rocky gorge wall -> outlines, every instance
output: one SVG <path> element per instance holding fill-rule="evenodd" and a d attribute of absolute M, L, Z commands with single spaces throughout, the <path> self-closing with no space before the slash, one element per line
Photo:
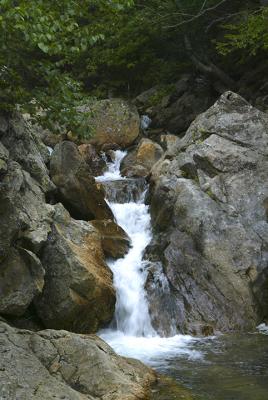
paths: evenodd
<path fill-rule="evenodd" d="M 144 255 L 148 270 L 146 288 L 153 326 L 162 335 L 171 335 L 178 332 L 202 335 L 223 332 L 252 330 L 268 317 L 268 225 L 267 221 L 268 187 L 268 115 L 251 106 L 241 97 L 231 92 L 226 92 L 188 127 L 195 115 L 188 116 L 183 123 L 187 133 L 180 139 L 172 129 L 168 132 L 152 129 L 140 131 L 138 111 L 132 106 L 127 108 L 126 103 L 117 100 L 106 110 L 108 116 L 102 132 L 100 117 L 94 123 L 98 134 L 93 141 L 81 144 L 78 139 L 64 140 L 39 131 L 20 115 L 0 118 L 0 288 L 1 382 L 9 382 L 7 389 L 22 399 L 52 397 L 52 392 L 59 398 L 61 391 L 70 399 L 144 399 L 148 394 L 148 385 L 155 380 L 155 375 L 142 364 L 116 356 L 108 346 L 94 335 L 87 336 L 110 323 L 114 314 L 115 296 L 112 274 L 106 263 L 106 257 L 118 258 L 125 255 L 131 245 L 128 235 L 116 224 L 112 211 L 105 200 L 105 190 L 109 192 L 109 197 L 126 201 L 137 198 L 137 192 L 150 185 L 147 201 L 151 207 L 153 238 Z M 121 163 L 121 174 L 134 182 L 127 188 L 123 180 L 105 185 L 95 181 L 94 176 L 102 174 L 106 166 L 99 152 L 104 151 L 106 159 L 113 160 L 113 149 L 128 148 L 128 153 Z M 54 145 L 52 156 L 44 143 Z M 132 127 L 124 137 L 125 126 Z M 215 101 L 210 98 L 205 108 Z M 30 375 L 37 370 L 34 381 Z"/>
<path fill-rule="evenodd" d="M 122 399 L 129 400 L 148 398 L 150 384 L 157 380 L 153 371 L 136 361 L 117 356 L 107 344 L 94 335 L 89 335 L 111 321 L 114 312 L 115 296 L 112 280 L 112 274 L 106 263 L 106 256 L 119 257 L 127 252 L 130 244 L 127 235 L 114 221 L 113 213 L 105 201 L 103 188 L 95 182 L 88 164 L 76 145 L 68 140 L 56 144 L 51 158 L 47 147 L 42 143 L 37 129 L 24 119 L 20 114 L 10 117 L 1 116 L 0 125 L 0 314 L 0 397 L 7 399 L 61 399 Z"/>
<path fill-rule="evenodd" d="M 268 115 L 250 106 L 242 97 L 231 92 L 225 92 L 215 104 L 193 122 L 182 139 L 178 139 L 175 143 L 152 168 L 150 182 L 150 197 L 151 211 L 154 230 L 154 238 L 146 253 L 150 268 L 147 287 L 154 324 L 163 334 L 169 334 L 172 326 L 180 331 L 196 334 L 209 334 L 219 331 L 252 330 L 259 323 L 267 318 L 268 308 L 268 271 L 267 266 L 268 234 L 267 213 L 268 181 L 267 177 L 268 165 Z"/>

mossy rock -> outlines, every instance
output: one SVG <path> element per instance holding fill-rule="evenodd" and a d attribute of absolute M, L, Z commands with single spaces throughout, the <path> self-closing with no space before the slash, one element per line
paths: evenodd
<path fill-rule="evenodd" d="M 100 147 L 105 144 L 115 144 L 124 148 L 130 146 L 135 141 L 139 134 L 140 124 L 140 120 L 138 112 L 135 106 L 130 104 L 126 101 L 121 99 L 107 99 L 94 102 L 94 103 L 79 108 L 78 111 L 85 113 L 85 117 L 89 132 L 88 137 L 92 137 L 88 142 L 98 147 Z"/>

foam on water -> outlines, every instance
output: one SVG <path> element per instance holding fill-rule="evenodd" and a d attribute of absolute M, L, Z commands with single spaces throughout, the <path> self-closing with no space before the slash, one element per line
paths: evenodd
<path fill-rule="evenodd" d="M 117 260 L 107 260 L 108 265 L 113 272 L 114 278 L 114 284 L 116 291 L 116 302 L 114 319 L 109 329 L 103 330 L 98 334 L 120 355 L 137 358 L 148 364 L 153 365 L 165 364 L 170 358 L 181 356 L 194 359 L 202 357 L 201 353 L 190 348 L 190 344 L 197 340 L 190 336 L 178 335 L 168 338 L 160 337 L 154 329 L 151 324 L 148 304 L 144 287 L 147 276 L 146 265 L 143 261 L 143 254 L 146 247 L 150 242 L 152 237 L 150 215 L 148 206 L 144 204 L 144 194 L 137 203 L 132 202 L 123 204 L 109 203 L 117 222 L 128 234 L 132 242 L 132 246 L 125 257 Z M 127 153 L 116 150 L 114 163 L 109 163 L 107 172 L 101 177 L 96 178 L 99 181 L 114 180 L 122 179 L 120 172 L 120 162 Z"/>
<path fill-rule="evenodd" d="M 53 148 L 49 146 L 47 146 L 48 152 L 49 150 L 49 152 L 50 157 L 53 151 Z"/>
<path fill-rule="evenodd" d="M 196 350 L 191 349 L 191 345 L 197 340 L 190 336 L 184 335 L 178 335 L 168 338 L 163 338 L 158 336 L 150 337 L 141 337 L 126 335 L 119 331 L 108 330 L 101 332 L 100 336 L 120 355 L 127 357 L 136 358 L 140 360 L 148 365 L 160 367 L 164 367 L 169 365 L 169 361 L 175 358 L 181 357 L 186 358 L 191 360 L 202 359 L 203 357 L 202 353 Z"/>
<path fill-rule="evenodd" d="M 258 331 L 263 334 L 268 335 L 268 325 L 264 324 L 266 323 L 261 323 L 263 324 L 260 324 L 257 328 Z"/>
<path fill-rule="evenodd" d="M 114 161 L 110 162 L 107 162 L 107 164 L 108 170 L 101 176 L 95 177 L 96 181 L 100 182 L 125 179 L 121 176 L 120 171 L 120 166 L 121 162 L 126 155 L 128 153 L 125 151 L 117 150 L 113 153 L 115 153 L 115 157 Z"/>

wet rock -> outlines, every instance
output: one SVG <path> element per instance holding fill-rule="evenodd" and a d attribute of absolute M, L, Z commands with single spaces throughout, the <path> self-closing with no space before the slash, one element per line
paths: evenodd
<path fill-rule="evenodd" d="M 78 108 L 79 112 L 87 113 L 88 123 L 89 130 L 93 136 L 90 143 L 99 147 L 110 144 L 117 145 L 124 148 L 130 146 L 135 141 L 139 134 L 140 120 L 136 107 L 121 99 L 107 99 L 95 102 L 90 105 Z"/>
<path fill-rule="evenodd" d="M 121 174 L 126 177 L 129 178 L 146 178 L 148 175 L 148 169 L 140 165 L 131 165 L 122 169 Z"/>
<path fill-rule="evenodd" d="M 151 169 L 156 162 L 160 159 L 164 152 L 161 146 L 154 142 L 149 139 L 142 139 L 136 148 L 129 152 L 123 160 L 121 166 L 121 170 L 122 174 L 129 177 L 133 176 L 144 176 L 148 175 Z"/>
<path fill-rule="evenodd" d="M 107 167 L 104 157 L 97 153 L 96 149 L 92 145 L 88 144 L 83 144 L 77 147 L 84 160 L 87 164 L 89 166 L 89 170 L 90 174 L 94 176 L 98 176 L 103 175 L 103 174 Z"/>
<path fill-rule="evenodd" d="M 143 178 L 129 178 L 125 179 L 113 181 L 108 181 L 102 182 L 103 187 L 107 198 L 110 202 L 119 203 L 137 202 L 142 196 L 146 189 L 146 180 Z"/>
<path fill-rule="evenodd" d="M 59 199 L 71 213 L 71 215 L 75 218 L 87 220 L 94 219 L 113 219 L 113 215 L 104 198 L 104 193 L 101 186 L 96 183 L 94 177 L 90 175 L 88 167 L 78 150 L 77 146 L 73 143 L 69 141 L 64 141 L 56 145 L 51 157 L 50 170 L 52 179 L 59 191 Z"/>
<path fill-rule="evenodd" d="M 2 144 L 7 148 L 12 159 L 20 164 L 24 170 L 28 172 L 38 183 L 43 191 L 47 193 L 55 190 L 55 185 L 51 182 L 46 164 L 49 159 L 49 153 L 47 147 L 44 145 L 39 136 L 35 131 L 34 127 L 19 114 L 6 121 L 8 128 L 1 138 Z"/>
<path fill-rule="evenodd" d="M 21 248 L 16 249 L 14 248 L 10 248 L 9 253 L 0 266 L 0 313 L 5 315 L 14 316 L 19 316 L 23 314 L 36 296 L 41 293 L 44 283 L 44 270 L 39 259 L 31 252 Z"/>
<path fill-rule="evenodd" d="M 101 148 L 101 151 L 105 153 L 112 151 L 120 150 L 120 146 L 118 144 L 114 143 L 104 143 Z"/>
<path fill-rule="evenodd" d="M 268 231 L 266 202 L 268 197 L 267 162 L 268 146 L 268 115 L 252 107 L 241 97 L 228 91 L 206 112 L 198 117 L 190 127 L 185 136 L 152 168 L 151 187 L 151 209 L 154 232 L 154 243 L 147 251 L 147 259 L 154 265 L 159 262 L 162 266 L 162 271 L 167 280 L 169 291 L 161 291 L 158 275 L 153 272 L 147 284 L 153 319 L 158 319 L 158 329 L 167 333 L 167 324 L 162 317 L 168 302 L 175 327 L 181 332 L 193 332 L 203 330 L 207 327 L 215 331 L 248 330 L 253 329 L 262 320 L 267 309 L 267 291 Z M 162 295 L 157 297 L 153 294 L 157 287 Z"/>
<path fill-rule="evenodd" d="M 1 337 L 0 346 L 0 396 L 7 399 L 36 400 L 50 399 L 93 400 L 103 399 L 110 400 L 144 400 L 148 398 L 150 385 L 156 380 L 154 372 L 136 360 L 126 359 L 117 355 L 106 343 L 96 336 L 92 335 L 79 335 L 64 331 L 43 330 L 37 333 L 12 328 L 4 322 L 0 322 Z"/>
<path fill-rule="evenodd" d="M 42 251 L 41 260 L 46 272 L 43 292 L 35 302 L 38 315 L 47 328 L 64 329 L 79 332 L 95 332 L 103 325 L 109 322 L 112 318 L 114 310 L 115 295 L 112 283 L 112 274 L 105 262 L 100 235 L 96 228 L 88 222 L 73 220 L 60 203 L 55 208 L 54 222 L 52 226 L 52 231 Z"/>
<path fill-rule="evenodd" d="M 104 252 L 107 257 L 118 258 L 123 257 L 128 251 L 131 245 L 131 241 L 129 237 L 125 231 L 112 220 L 94 220 L 90 222 L 99 232 L 101 236 L 101 241 Z"/>

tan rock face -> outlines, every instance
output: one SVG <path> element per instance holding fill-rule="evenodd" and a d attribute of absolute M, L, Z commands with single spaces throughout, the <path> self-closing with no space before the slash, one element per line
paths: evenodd
<path fill-rule="evenodd" d="M 74 221 L 60 204 L 55 207 L 55 217 L 51 235 L 43 250 L 41 260 L 46 271 L 44 288 L 42 294 L 36 301 L 36 307 L 39 315 L 45 326 L 57 329 L 65 329 L 77 332 L 95 332 L 104 324 L 109 322 L 112 318 L 114 310 L 115 295 L 112 283 L 112 274 L 105 262 L 99 233 L 90 223 L 83 221 Z"/>
<path fill-rule="evenodd" d="M 85 400 L 143 400 L 148 399 L 150 385 L 156 381 L 155 373 L 149 368 L 136 360 L 128 359 L 119 356 L 103 341 L 95 335 L 79 335 L 64 331 L 43 330 L 37 333 L 12 328 L 0 320 L 0 332 L 1 337 L 0 346 L 0 396 L 7 399 L 34 400 L 52 399 Z"/>
<path fill-rule="evenodd" d="M 160 159 L 164 152 L 161 146 L 149 139 L 142 139 L 136 148 L 129 152 L 127 156 L 123 160 L 121 166 L 121 170 L 123 175 L 129 177 L 136 177 L 138 176 L 143 177 L 149 174 L 152 168 L 159 159 Z"/>
<path fill-rule="evenodd" d="M 131 145 L 139 135 L 140 120 L 139 115 L 135 106 L 131 105 L 125 101 L 120 99 L 108 99 L 99 101 L 88 107 L 86 106 L 80 109 L 81 112 L 89 113 L 87 114 L 89 130 L 93 135 L 93 137 L 89 143 L 99 146 L 110 144 L 115 144 L 121 147 L 127 147 Z"/>
<path fill-rule="evenodd" d="M 113 221 L 111 220 L 95 220 L 90 223 L 100 232 L 102 245 L 104 251 L 107 257 L 119 258 L 124 256 L 128 251 L 131 243 L 130 239 L 124 230 Z"/>
<path fill-rule="evenodd" d="M 163 150 L 160 145 L 148 139 L 142 139 L 138 146 L 136 159 L 138 164 L 139 164 L 150 170 L 163 154 Z"/>

